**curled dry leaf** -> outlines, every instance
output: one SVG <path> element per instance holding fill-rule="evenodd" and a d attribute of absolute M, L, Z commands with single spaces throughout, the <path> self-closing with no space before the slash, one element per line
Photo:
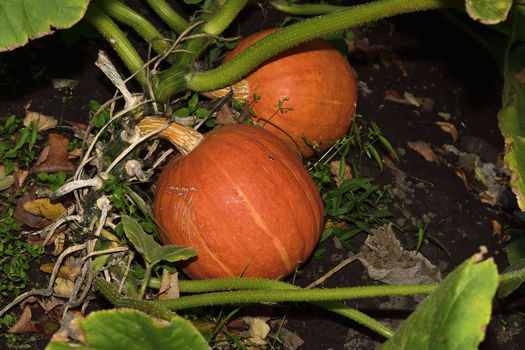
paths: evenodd
<path fill-rule="evenodd" d="M 58 124 L 58 121 L 53 117 L 42 114 L 34 111 L 26 110 L 26 114 L 23 122 L 24 126 L 28 127 L 32 122 L 36 123 L 38 131 L 43 131 L 55 128 Z"/>
<path fill-rule="evenodd" d="M 423 104 L 422 103 L 419 98 L 415 97 L 412 93 L 405 91 L 403 95 L 403 98 L 412 105 L 419 107 Z"/>
<path fill-rule="evenodd" d="M 159 300 L 178 299 L 180 296 L 178 273 L 177 272 L 171 273 L 164 268 L 162 276 L 161 285 L 157 298 Z"/>
<path fill-rule="evenodd" d="M 42 216 L 32 214 L 24 209 L 25 202 L 29 202 L 37 199 L 35 192 L 35 188 L 31 187 L 23 196 L 18 199 L 15 209 L 14 217 L 18 225 L 26 225 L 33 228 L 44 228 L 50 225 L 52 221 Z"/>
<path fill-rule="evenodd" d="M 32 312 L 30 304 L 26 303 L 23 308 L 23 310 L 18 320 L 13 326 L 8 329 L 7 333 L 31 333 L 38 332 L 37 328 L 32 320 Z"/>
<path fill-rule="evenodd" d="M 226 125 L 237 124 L 238 122 L 236 117 L 233 111 L 229 105 L 227 104 L 223 104 L 220 109 L 216 112 L 215 116 L 216 120 L 216 123 L 220 125 Z"/>
<path fill-rule="evenodd" d="M 75 166 L 69 161 L 67 148 L 69 144 L 69 140 L 63 136 L 58 134 L 50 133 L 48 137 L 49 145 L 43 149 L 32 170 L 35 172 L 46 172 L 50 173 L 61 172 L 71 173 L 75 170 Z"/>
<path fill-rule="evenodd" d="M 15 179 L 13 175 L 7 175 L 6 169 L 4 165 L 0 165 L 0 192 L 9 188 L 15 183 Z"/>
<path fill-rule="evenodd" d="M 68 158 L 69 160 L 74 159 L 76 159 L 80 157 L 82 152 L 81 148 L 76 148 L 68 152 Z"/>
<path fill-rule="evenodd" d="M 259 345 L 266 345 L 266 338 L 270 331 L 270 327 L 263 319 L 259 318 L 245 317 L 244 320 L 249 326 L 249 332 L 248 330 L 250 336 L 249 340 L 254 344 Z"/>
<path fill-rule="evenodd" d="M 458 132 L 456 128 L 452 123 L 446 122 L 436 122 L 435 124 L 439 126 L 443 131 L 451 135 L 453 142 L 456 142 L 458 138 Z"/>
<path fill-rule="evenodd" d="M 435 283 L 441 281 L 441 275 L 438 268 L 419 252 L 405 250 L 397 239 L 391 225 L 386 225 L 373 230 L 356 256 L 365 267 L 370 278 L 392 285 L 405 284 L 418 284 Z"/>
<path fill-rule="evenodd" d="M 437 156 L 432 149 L 430 144 L 420 140 L 416 141 L 408 141 L 407 144 L 410 148 L 418 153 L 426 160 L 430 162 L 438 162 L 438 158 Z"/>
<path fill-rule="evenodd" d="M 404 98 L 395 90 L 391 89 L 387 89 L 384 93 L 385 95 L 384 99 L 388 101 L 408 105 L 410 105 L 410 102 L 409 102 Z"/>
<path fill-rule="evenodd" d="M 338 160 L 330 162 L 330 170 L 331 172 L 335 177 L 337 188 L 341 185 L 343 181 L 347 180 L 352 179 L 352 171 L 349 165 L 347 164 L 344 165 L 343 173 L 341 176 L 340 171 L 341 162 Z"/>
<path fill-rule="evenodd" d="M 54 220 L 58 218 L 65 210 L 65 208 L 60 202 L 56 203 L 52 203 L 49 198 L 40 198 L 27 201 L 23 204 L 23 209 L 29 213 L 34 215 L 43 217 L 50 220 Z"/>

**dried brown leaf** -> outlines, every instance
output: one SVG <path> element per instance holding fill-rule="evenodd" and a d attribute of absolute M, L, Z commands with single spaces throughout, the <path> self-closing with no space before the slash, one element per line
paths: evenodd
<path fill-rule="evenodd" d="M 331 172 L 335 177 L 337 187 L 338 187 L 346 180 L 352 179 L 352 171 L 349 165 L 345 163 L 343 173 L 341 176 L 340 171 L 341 162 L 338 160 L 330 162 L 330 170 Z"/>
<path fill-rule="evenodd" d="M 22 312 L 17 322 L 13 326 L 8 329 L 7 333 L 31 333 L 38 332 L 32 320 L 32 313 L 30 304 L 25 304 Z"/>
<path fill-rule="evenodd" d="M 407 143 L 408 147 L 420 154 L 424 159 L 430 162 L 438 162 L 438 158 L 437 156 L 432 149 L 431 145 L 430 144 L 420 140 L 416 141 L 408 141 Z"/>
<path fill-rule="evenodd" d="M 446 122 L 436 122 L 435 124 L 439 126 L 443 131 L 451 135 L 453 142 L 456 142 L 458 138 L 458 132 L 456 128 L 452 123 Z"/>
<path fill-rule="evenodd" d="M 50 220 L 54 220 L 58 218 L 65 211 L 65 207 L 60 203 L 52 203 L 49 198 L 40 198 L 27 201 L 23 204 L 23 209 L 31 214 L 43 217 Z"/>
<path fill-rule="evenodd" d="M 259 318 L 248 317 L 244 317 L 244 321 L 248 324 L 249 328 L 249 333 L 250 337 L 249 339 L 252 344 L 263 345 L 267 344 L 265 339 L 268 335 L 270 331 L 270 326 L 263 319 Z"/>
<path fill-rule="evenodd" d="M 46 172 L 51 173 L 63 171 L 63 172 L 72 173 L 75 169 L 74 165 L 68 159 L 68 153 L 67 149 L 69 144 L 69 140 L 63 136 L 58 134 L 50 133 L 48 137 L 49 145 L 42 151 L 33 168 L 33 172 Z"/>
<path fill-rule="evenodd" d="M 46 227 L 50 225 L 52 221 L 45 218 L 41 216 L 32 214 L 24 210 L 24 203 L 37 199 L 34 188 L 29 188 L 27 192 L 23 196 L 18 199 L 15 209 L 14 217 L 19 225 L 25 225 L 29 226 L 33 228 L 42 228 Z"/>
<path fill-rule="evenodd" d="M 178 274 L 177 272 L 171 273 L 164 268 L 161 281 L 161 287 L 159 288 L 159 292 L 157 297 L 159 301 L 160 300 L 176 299 L 180 297 L 179 283 Z"/>
<path fill-rule="evenodd" d="M 43 131 L 55 128 L 58 124 L 58 121 L 53 117 L 42 114 L 34 111 L 26 110 L 26 114 L 23 122 L 24 126 L 28 127 L 32 122 L 36 123 L 38 131 Z"/>
<path fill-rule="evenodd" d="M 455 174 L 462 180 L 464 184 L 467 189 L 470 189 L 470 185 L 466 175 L 463 169 L 459 168 L 457 169 L 455 169 Z"/>
<path fill-rule="evenodd" d="M 387 89 L 384 93 L 385 95 L 384 99 L 388 101 L 408 105 L 410 105 L 410 102 L 409 102 L 404 98 L 395 90 L 391 89 Z"/>
<path fill-rule="evenodd" d="M 419 98 L 415 97 L 412 93 L 405 91 L 403 95 L 403 97 L 408 103 L 417 107 L 420 107 L 422 104 Z"/>
<path fill-rule="evenodd" d="M 233 111 L 229 105 L 227 104 L 223 104 L 221 108 L 217 111 L 215 115 L 216 121 L 217 124 L 222 125 L 226 125 L 237 124 L 238 122 Z"/>
<path fill-rule="evenodd" d="M 80 157 L 82 152 L 82 149 L 80 148 L 76 148 L 68 152 L 68 159 L 76 159 Z"/>

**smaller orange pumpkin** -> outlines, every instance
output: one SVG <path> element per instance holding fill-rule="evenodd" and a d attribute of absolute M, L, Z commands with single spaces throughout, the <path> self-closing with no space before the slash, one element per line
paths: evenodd
<path fill-rule="evenodd" d="M 356 81 L 351 67 L 346 58 L 326 41 L 318 39 L 288 50 L 271 59 L 250 73 L 242 82 L 235 85 L 240 91 L 233 95 L 249 105 L 255 115 L 252 119 L 262 125 L 290 145 L 299 148 L 303 156 L 311 156 L 315 152 L 308 141 L 318 144 L 321 152 L 328 149 L 332 143 L 342 137 L 347 132 L 356 109 L 357 91 Z M 256 33 L 240 41 L 237 47 L 225 56 L 224 62 L 227 62 L 251 45 L 277 29 L 271 29 Z"/>
<path fill-rule="evenodd" d="M 197 258 L 185 266 L 185 270 L 192 278 L 253 277 L 274 279 L 284 277 L 292 272 L 309 257 L 319 240 L 323 222 L 323 207 L 318 189 L 295 153 L 276 136 L 258 126 L 244 125 L 223 126 L 203 136 L 190 129 L 173 124 L 159 135 L 169 138 L 186 155 L 172 160 L 163 170 L 157 183 L 154 213 L 157 220 L 167 234 L 160 233 L 165 244 L 174 244 L 193 247 L 197 252 Z M 164 118 L 147 117 L 138 124 L 143 133 L 155 130 L 167 122 Z"/>

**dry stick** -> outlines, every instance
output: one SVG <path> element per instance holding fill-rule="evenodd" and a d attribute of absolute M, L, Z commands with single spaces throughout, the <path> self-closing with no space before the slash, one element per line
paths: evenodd
<path fill-rule="evenodd" d="M 144 141 L 153 136 L 161 132 L 169 127 L 169 124 L 166 124 L 146 134 L 135 141 L 118 155 L 108 167 L 104 172 L 100 173 L 103 178 L 107 178 L 107 177 L 112 169 L 124 158 L 137 146 Z"/>
<path fill-rule="evenodd" d="M 321 284 L 340 270 L 357 259 L 357 258 L 356 254 L 344 260 L 326 273 L 321 277 L 304 288 L 305 289 L 311 289 Z"/>
<path fill-rule="evenodd" d="M 86 248 L 87 243 L 76 245 L 68 248 L 62 252 L 62 253 L 58 258 L 54 266 L 49 282 L 47 289 L 34 289 L 30 291 L 23 293 L 17 297 L 10 303 L 3 308 L 0 312 L 0 317 L 1 317 L 14 306 L 24 301 L 29 297 L 34 296 L 43 296 L 48 297 L 52 295 L 53 291 L 53 286 L 61 265 L 66 256 Z"/>

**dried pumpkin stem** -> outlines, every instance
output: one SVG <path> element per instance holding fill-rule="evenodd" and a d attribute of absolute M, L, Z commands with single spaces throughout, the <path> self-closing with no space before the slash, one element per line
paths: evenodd
<path fill-rule="evenodd" d="M 143 118 L 137 125 L 141 132 L 142 133 L 149 133 L 164 126 L 167 127 L 157 134 L 160 137 L 168 140 L 184 155 L 185 155 L 192 151 L 200 142 L 203 138 L 203 135 L 192 129 L 170 121 L 166 118 L 154 116 Z"/>

